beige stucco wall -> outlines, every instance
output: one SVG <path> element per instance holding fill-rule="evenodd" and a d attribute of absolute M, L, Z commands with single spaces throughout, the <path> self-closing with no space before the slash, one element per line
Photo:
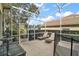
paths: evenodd
<path fill-rule="evenodd" d="M 53 27 L 49 28 L 41 28 L 41 30 L 60 30 L 61 28 L 61 30 L 65 28 L 71 30 L 75 31 L 79 31 L 79 27 L 61 27 L 63 28 L 57 27 Z"/>
<path fill-rule="evenodd" d="M 60 27 L 56 27 L 58 28 L 41 28 L 41 30 L 60 30 Z"/>
<path fill-rule="evenodd" d="M 65 28 L 69 28 L 71 30 L 75 31 L 79 31 L 79 27 L 62 27 Z"/>

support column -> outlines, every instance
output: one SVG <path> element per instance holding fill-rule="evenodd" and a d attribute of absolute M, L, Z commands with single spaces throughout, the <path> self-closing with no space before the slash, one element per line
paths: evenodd
<path fill-rule="evenodd" d="M 2 38 L 2 14 L 0 14 L 0 38 Z"/>
<path fill-rule="evenodd" d="M 10 11 L 11 21 L 11 37 L 13 37 L 13 33 L 12 22 L 13 19 L 12 10 Z"/>
<path fill-rule="evenodd" d="M 45 25 L 45 34 L 46 32 L 46 23 Z"/>
<path fill-rule="evenodd" d="M 18 29 L 19 33 L 18 32 L 19 36 L 18 34 L 19 38 L 19 45 L 21 43 L 20 36 L 20 16 L 17 17 L 19 17 L 18 22 L 19 31 Z"/>
<path fill-rule="evenodd" d="M 30 19 L 28 19 L 28 42 L 29 40 L 29 25 Z"/>
<path fill-rule="evenodd" d="M 34 41 L 35 39 L 35 24 L 34 26 Z"/>

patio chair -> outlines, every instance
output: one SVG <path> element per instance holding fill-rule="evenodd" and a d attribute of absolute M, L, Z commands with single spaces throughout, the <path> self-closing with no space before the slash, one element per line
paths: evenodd
<path fill-rule="evenodd" d="M 44 36 L 38 37 L 39 40 L 42 40 L 49 37 L 48 32 L 46 32 L 42 35 Z"/>
<path fill-rule="evenodd" d="M 50 37 L 45 39 L 46 44 L 47 43 L 52 43 L 50 42 L 54 41 L 55 37 L 55 33 L 51 33 L 51 36 Z"/>

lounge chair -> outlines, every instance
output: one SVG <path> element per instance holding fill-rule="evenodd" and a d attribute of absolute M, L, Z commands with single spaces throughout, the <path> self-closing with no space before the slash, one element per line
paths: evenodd
<path fill-rule="evenodd" d="M 43 36 L 37 38 L 40 40 L 42 40 L 49 37 L 48 32 L 45 32 Z"/>
<path fill-rule="evenodd" d="M 51 36 L 50 37 L 45 39 L 46 44 L 47 43 L 52 43 L 50 42 L 54 41 L 55 37 L 55 33 L 51 33 Z"/>

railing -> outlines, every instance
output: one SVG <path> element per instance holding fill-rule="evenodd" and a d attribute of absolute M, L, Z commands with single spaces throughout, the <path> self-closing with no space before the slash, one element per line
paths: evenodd
<path fill-rule="evenodd" d="M 74 55 L 73 54 L 72 51 L 73 53 L 73 47 L 74 41 L 77 42 L 79 42 L 77 39 L 76 41 L 77 37 L 75 40 L 74 36 L 75 36 L 79 37 L 79 35 L 75 34 L 73 34 L 74 32 L 72 34 L 68 33 L 70 34 L 64 33 L 61 34 L 61 35 L 57 33 L 55 34 L 54 47 L 53 55 L 55 56 L 56 52 L 56 48 L 58 44 L 60 41 L 60 35 L 62 39 L 63 38 L 70 40 L 69 41 L 70 43 L 69 47 L 70 45 L 70 56 Z M 40 33 L 42 36 L 44 33 L 44 31 L 36 31 L 35 34 L 35 36 L 38 37 Z M 29 32 L 31 33 L 29 34 L 33 36 L 34 34 L 33 32 Z M 55 32 L 53 31 L 47 31 L 51 33 L 51 32 Z M 68 36 L 68 37 L 67 38 L 67 36 Z"/>
<path fill-rule="evenodd" d="M 60 38 L 58 37 L 62 36 L 60 37 L 65 38 L 69 40 L 70 40 L 70 56 L 74 55 L 73 54 L 73 45 L 74 41 L 77 42 L 79 42 L 79 41 L 73 38 L 73 36 L 79 36 L 79 35 L 69 34 L 64 33 L 62 34 L 55 33 L 54 48 L 53 54 L 55 57 L 56 51 L 56 47 L 57 49 L 58 42 L 60 42 Z M 37 31 L 35 34 L 37 38 L 38 37 L 40 33 L 41 35 L 45 32 L 43 31 Z M 7 43 L 6 48 L 6 50 L 7 54 L 5 55 L 8 55 L 9 49 L 9 41 L 7 41 L 6 45 Z M 29 35 L 35 36 L 34 35 L 34 33 L 32 32 L 30 32 Z M 18 37 L 18 35 L 14 35 L 11 37 Z M 53 33 L 51 32 L 50 32 L 48 33 Z M 67 37 L 68 36 L 70 37 Z M 36 38 L 35 37 L 35 39 L 36 39 Z M 4 43 L 3 44 L 4 46 Z M 4 53 L 4 50 L 3 51 Z M 4 54 L 3 53 L 3 55 L 4 55 Z M 27 34 L 27 35 L 28 35 L 28 34 Z"/>
<path fill-rule="evenodd" d="M 60 36 L 63 38 L 69 39 L 70 41 L 70 47 L 71 45 L 70 50 L 70 56 L 74 55 L 73 54 L 72 51 L 73 53 L 73 45 L 74 41 L 77 42 L 79 42 L 79 41 L 75 39 L 72 37 L 71 36 L 79 36 L 79 35 L 69 34 L 57 34 L 56 32 L 55 36 L 59 35 L 57 36 L 61 37 Z M 54 49 L 53 53 L 54 57 L 56 53 L 56 49 L 57 47 L 59 41 L 60 43 L 60 38 L 58 42 L 57 43 L 57 39 L 55 39 L 54 42 Z M 67 35 L 71 37 L 66 37 L 66 35 Z"/>
<path fill-rule="evenodd" d="M 0 47 L 0 56 L 20 56 L 18 55 L 22 56 L 26 54 L 26 53 L 17 42 L 13 42 L 12 40 L 12 36 L 11 38 L 4 38 L 0 39 L 1 42 L 2 40 L 2 45 Z M 9 42 L 12 41 L 11 43 Z"/>
<path fill-rule="evenodd" d="M 76 41 L 77 37 L 75 40 L 74 36 L 75 36 L 79 37 L 79 35 L 75 34 L 72 34 L 68 33 L 70 34 L 64 33 L 61 34 L 61 35 L 57 33 L 55 35 L 54 45 L 54 49 L 53 53 L 54 57 L 56 53 L 56 48 L 58 44 L 60 41 L 60 35 L 62 39 L 63 38 L 64 38 L 69 40 L 70 44 L 69 47 L 70 45 L 70 56 L 74 55 L 73 54 L 72 51 L 73 53 L 73 47 L 74 41 L 77 42 L 79 42 L 77 39 Z M 38 37 L 40 33 L 42 36 L 44 33 L 44 31 L 36 31 L 35 34 L 35 36 Z M 33 36 L 34 34 L 33 32 L 29 32 L 31 33 L 29 34 Z M 53 31 L 49 31 L 49 33 L 52 33 Z M 54 32 L 54 33 L 55 33 L 56 32 Z M 74 32 L 73 31 L 73 33 L 74 33 Z M 68 37 L 67 38 L 67 36 L 68 36 Z"/>

